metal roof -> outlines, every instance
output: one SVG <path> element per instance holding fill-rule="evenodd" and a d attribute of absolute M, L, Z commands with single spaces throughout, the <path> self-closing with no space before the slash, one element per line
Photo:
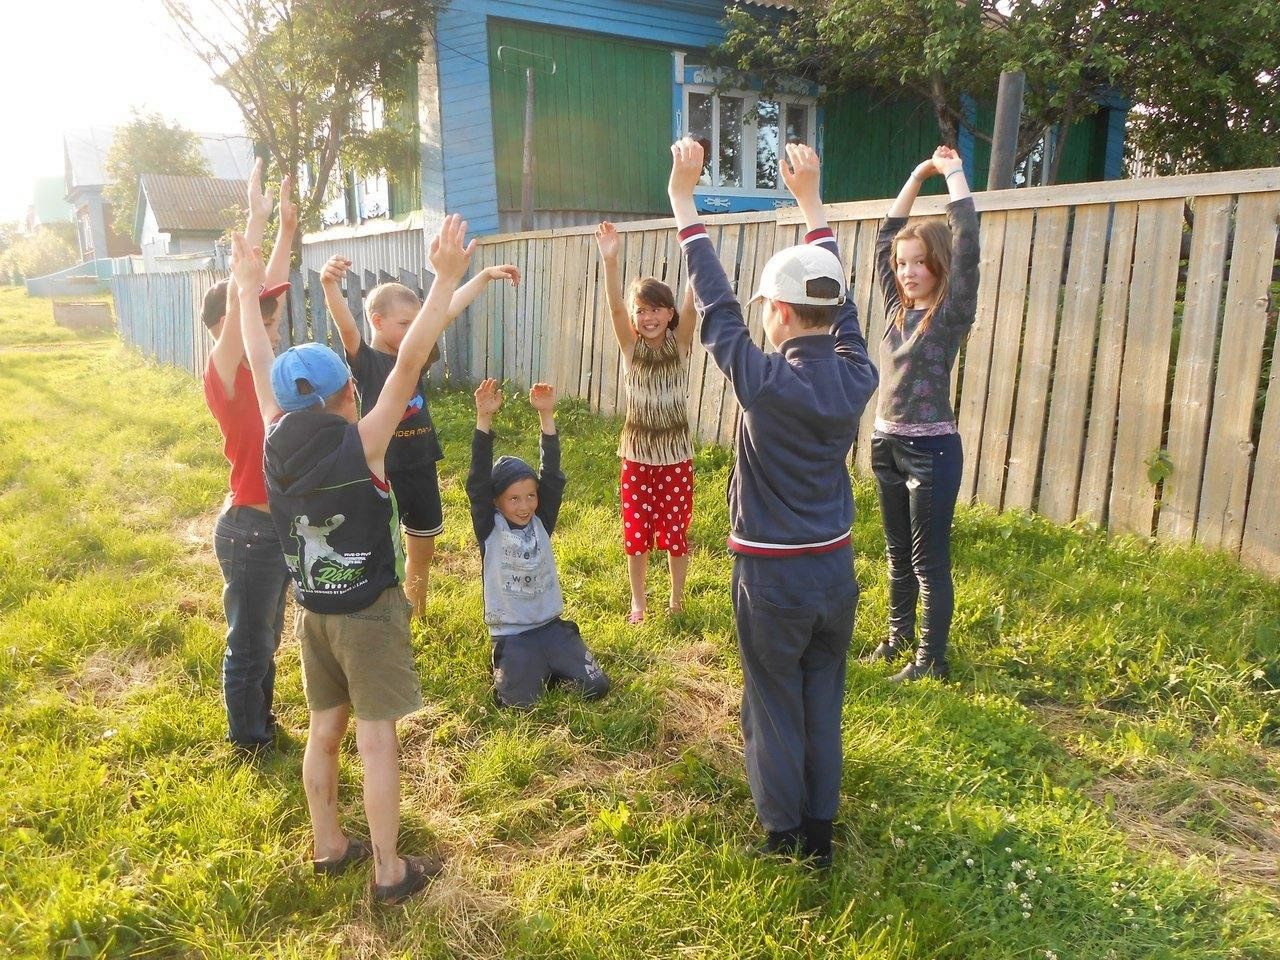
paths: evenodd
<path fill-rule="evenodd" d="M 144 216 L 143 203 L 149 206 L 162 232 L 196 231 L 220 233 L 234 224 L 239 212 L 245 205 L 246 182 L 242 179 L 226 179 L 210 177 L 145 174 L 140 177 L 139 204 L 139 221 Z"/>
<path fill-rule="evenodd" d="M 64 133 L 65 186 L 68 194 L 81 187 L 103 186 L 107 183 L 105 160 L 116 132 L 115 127 L 96 127 Z M 253 140 L 243 135 L 219 133 L 196 133 L 211 177 L 227 179 L 247 179 L 254 163 Z"/>

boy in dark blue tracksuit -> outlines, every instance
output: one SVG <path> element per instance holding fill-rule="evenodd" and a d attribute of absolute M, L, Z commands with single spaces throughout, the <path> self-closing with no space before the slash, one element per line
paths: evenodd
<path fill-rule="evenodd" d="M 733 604 L 744 677 L 742 718 L 748 779 L 760 822 L 768 833 L 760 852 L 800 853 L 824 865 L 831 863 L 832 824 L 838 804 L 842 757 L 840 727 L 846 663 L 858 597 L 850 538 L 853 504 L 847 461 L 861 414 L 879 379 L 869 359 L 854 304 L 845 297 L 844 272 L 820 202 L 818 158 L 808 146 L 789 144 L 781 172 L 810 226 L 806 244 L 780 251 L 765 265 L 756 299 L 764 300 L 764 329 L 779 353 L 767 354 L 755 345 L 715 250 L 697 216 L 692 191 L 703 168 L 702 146 L 687 138 L 674 145 L 669 192 L 702 322 L 701 341 L 731 384 L 742 411 L 735 440 L 735 464 L 728 491 Z"/>

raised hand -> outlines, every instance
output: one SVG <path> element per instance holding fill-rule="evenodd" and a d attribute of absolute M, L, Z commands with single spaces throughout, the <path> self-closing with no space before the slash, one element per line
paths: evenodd
<path fill-rule="evenodd" d="M 326 285 L 339 285 L 345 277 L 352 264 L 350 259 L 336 255 L 328 260 L 322 269 L 321 282 Z"/>
<path fill-rule="evenodd" d="M 939 146 L 935 151 L 930 161 L 936 171 L 945 177 L 958 170 L 963 170 L 963 163 L 957 151 L 951 147 Z"/>
<path fill-rule="evenodd" d="M 472 240 L 470 244 L 464 246 L 467 224 L 459 215 L 453 214 L 446 217 L 430 246 L 429 260 L 437 277 L 447 277 L 456 282 L 464 275 L 476 242 Z"/>
<path fill-rule="evenodd" d="M 608 221 L 602 221 L 596 230 L 595 236 L 602 258 L 608 260 L 617 258 L 620 252 L 621 243 L 619 235 L 614 224 Z"/>
<path fill-rule="evenodd" d="M 293 174 L 288 174 L 283 179 L 280 186 L 279 208 L 280 228 L 282 232 L 294 233 L 297 229 L 299 212 L 298 206 L 294 201 L 292 196 L 294 181 Z"/>
<path fill-rule="evenodd" d="M 264 191 L 262 187 L 262 178 L 264 167 L 264 162 L 262 158 L 258 158 L 255 162 L 252 172 L 247 183 L 247 197 L 249 220 L 264 225 L 269 218 L 274 205 L 272 192 L 269 188 Z"/>
<path fill-rule="evenodd" d="M 483 273 L 487 281 L 509 280 L 512 286 L 518 286 L 521 278 L 519 267 L 509 264 L 503 264 L 494 266 L 487 267 Z"/>
<path fill-rule="evenodd" d="M 491 418 L 499 411 L 502 403 L 502 395 L 496 379 L 490 378 L 483 381 L 474 392 L 475 403 L 478 417 Z"/>
<path fill-rule="evenodd" d="M 546 383 L 540 382 L 533 385 L 529 393 L 529 401 L 531 406 L 540 413 L 551 413 L 554 409 L 556 400 L 554 387 Z"/>
<path fill-rule="evenodd" d="M 672 158 L 672 167 L 668 187 L 668 195 L 672 199 L 691 197 L 702 173 L 704 160 L 704 149 L 698 141 L 686 136 L 673 144 L 671 148 Z"/>
<path fill-rule="evenodd" d="M 243 234 L 236 232 L 232 234 L 232 276 L 238 289 L 256 291 L 261 289 L 265 280 L 265 266 L 262 259 L 260 248 L 250 246 Z"/>
<path fill-rule="evenodd" d="M 820 161 L 815 151 L 806 144 L 787 143 L 785 147 L 785 158 L 780 165 L 782 178 L 789 191 L 801 202 L 809 200 L 820 201 Z"/>

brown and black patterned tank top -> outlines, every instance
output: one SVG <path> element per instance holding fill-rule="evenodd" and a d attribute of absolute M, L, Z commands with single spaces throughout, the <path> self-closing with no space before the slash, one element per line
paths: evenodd
<path fill-rule="evenodd" d="M 670 330 L 659 347 L 653 348 L 642 337 L 637 339 L 625 379 L 628 399 L 627 410 L 618 450 L 619 456 L 632 461 L 653 465 L 668 465 L 691 459 L 693 454 L 689 432 L 687 407 L 689 376 L 689 357 L 682 356 L 674 335 Z"/>

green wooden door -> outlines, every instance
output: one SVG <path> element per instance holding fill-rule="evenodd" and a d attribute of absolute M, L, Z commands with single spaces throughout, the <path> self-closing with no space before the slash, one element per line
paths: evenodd
<path fill-rule="evenodd" d="M 659 215 L 668 212 L 666 184 L 672 128 L 672 56 L 669 48 L 580 33 L 555 31 L 491 19 L 488 26 L 493 130 L 499 209 L 507 212 L 520 209 L 526 82 L 520 63 L 547 63 L 512 53 L 503 57 L 517 62 L 506 70 L 496 57 L 500 45 L 535 53 L 555 61 L 556 74 L 536 73 L 533 207 L 540 210 L 578 210 Z"/>

